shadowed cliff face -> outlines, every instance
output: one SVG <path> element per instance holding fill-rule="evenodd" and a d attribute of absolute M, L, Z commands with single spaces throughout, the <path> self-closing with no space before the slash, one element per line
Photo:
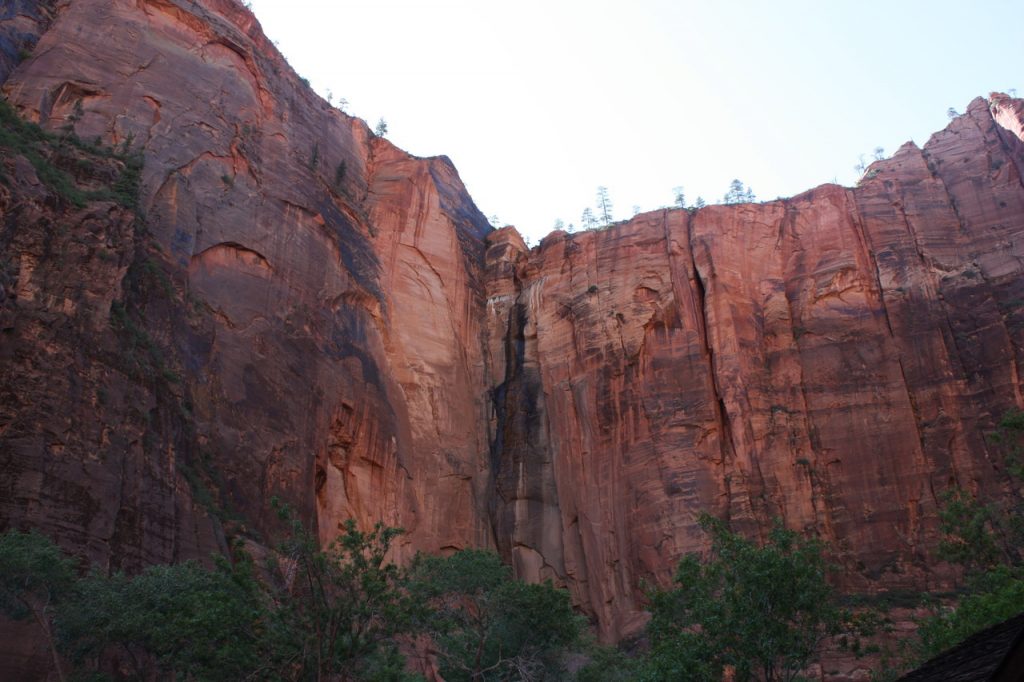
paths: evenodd
<path fill-rule="evenodd" d="M 488 446 L 486 384 L 482 354 L 482 290 L 476 283 L 485 224 L 447 159 L 415 159 L 372 135 L 364 123 L 330 108 L 304 85 L 265 38 L 251 14 L 235 2 L 87 1 L 64 5 L 32 53 L 6 82 L 3 90 L 24 116 L 52 130 L 71 125 L 79 137 L 128 147 L 145 155 L 141 199 L 145 222 L 168 267 L 172 285 L 210 324 L 204 344 L 187 343 L 172 329 L 170 343 L 180 351 L 185 391 L 193 410 L 196 455 L 216 473 L 219 503 L 266 531 L 270 525 L 269 498 L 279 494 L 319 527 L 323 539 L 332 538 L 339 522 L 352 516 L 369 525 L 378 519 L 408 529 L 399 556 L 417 550 L 492 544 L 486 509 Z M 40 520 L 29 507 L 12 512 L 6 523 Z M 154 552 L 149 560 L 173 560 L 174 553 Z"/>
<path fill-rule="evenodd" d="M 7 78 L 3 92 L 25 117 L 144 154 L 139 212 L 95 203 L 79 209 L 41 192 L 24 157 L 5 154 L 4 176 L 18 179 L 0 197 L 5 267 L 4 329 L 16 330 L 0 355 L 1 399 L 2 526 L 38 526 L 81 555 L 126 568 L 208 554 L 241 526 L 266 539 L 274 527 L 268 499 L 283 496 L 329 541 L 344 518 L 406 527 L 397 557 L 470 546 L 497 547 L 522 577 L 563 583 L 609 641 L 639 630 L 641 582 L 667 583 L 680 556 L 704 546 L 695 518 L 707 509 L 755 537 L 777 516 L 834 544 L 848 590 L 932 587 L 950 578 L 934 561 L 937 494 L 953 483 L 987 496 L 1011 494 L 998 457 L 982 438 L 1001 413 L 1021 404 L 1019 367 L 1024 339 L 1023 103 L 999 96 L 976 103 L 922 149 L 907 144 L 891 159 L 875 163 L 856 190 L 827 185 L 786 201 L 645 213 L 606 231 L 552 235 L 531 252 L 511 228 L 491 233 L 447 158 L 414 159 L 312 94 L 267 41 L 250 13 L 230 0 L 76 0 L 52 12 L 30 2 L 19 4 L 18 30 L 39 43 Z M 143 334 L 163 360 L 124 367 L 125 344 Z"/>
<path fill-rule="evenodd" d="M 56 0 L 8 0 L 0 10 L 0 83 L 5 80 L 16 65 L 30 56 L 40 36 L 48 27 L 54 15 Z"/>

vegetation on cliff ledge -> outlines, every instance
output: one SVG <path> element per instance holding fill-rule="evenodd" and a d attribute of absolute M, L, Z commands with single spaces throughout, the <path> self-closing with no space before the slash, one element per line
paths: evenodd
<path fill-rule="evenodd" d="M 1024 609 L 1024 505 L 1019 494 L 998 502 L 984 502 L 963 489 L 954 488 L 946 491 L 940 517 L 945 537 L 939 549 L 942 558 L 963 568 L 965 577 L 960 599 L 955 605 L 934 604 L 931 616 L 921 621 L 918 640 L 911 649 L 910 662 L 923 661 L 959 643 L 972 634 L 1017 615 Z M 995 433 L 989 437 L 992 444 L 1004 450 L 1008 483 L 1018 491 L 1024 478 L 1024 412 L 1013 411 L 1003 416 Z"/>
<path fill-rule="evenodd" d="M 141 154 L 131 149 L 131 139 L 126 139 L 119 149 L 102 146 L 98 140 L 93 143 L 83 141 L 74 132 L 74 119 L 59 135 L 46 131 L 36 124 L 23 120 L 6 100 L 0 98 L 0 147 L 23 157 L 32 165 L 39 180 L 69 204 L 79 208 L 92 201 L 112 201 L 128 208 L 137 209 L 139 183 L 143 160 Z M 0 182 L 9 182 L 0 168 Z"/>

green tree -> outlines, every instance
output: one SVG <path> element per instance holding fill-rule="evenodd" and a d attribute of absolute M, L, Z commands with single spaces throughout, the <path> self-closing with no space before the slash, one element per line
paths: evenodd
<path fill-rule="evenodd" d="M 383 137 L 387 135 L 388 131 L 388 125 L 385 119 L 381 117 L 376 125 L 374 130 L 374 134 L 379 137 Z"/>
<path fill-rule="evenodd" d="M 685 196 L 684 189 L 682 186 L 678 186 L 673 189 L 673 194 L 674 202 L 675 206 L 682 209 L 686 207 L 685 200 Z"/>
<path fill-rule="evenodd" d="M 931 615 L 920 622 L 917 641 L 913 647 L 914 657 L 907 664 L 925 660 L 955 645 L 975 632 L 1003 621 L 1019 613 L 1024 603 L 1024 511 L 1019 494 L 984 504 L 964 490 L 953 488 L 943 493 L 939 514 L 943 538 L 939 547 L 939 556 L 963 567 L 965 576 L 964 595 L 955 607 L 936 605 Z M 1017 482 L 1022 478 L 1021 450 L 1024 439 L 1024 412 L 1010 411 L 1001 419 L 995 432 L 989 436 L 990 442 L 1001 450 L 1007 473 Z"/>
<path fill-rule="evenodd" d="M 298 679 L 325 679 L 334 675 L 346 679 L 367 679 L 371 670 L 380 668 L 383 661 L 393 659 L 395 637 L 412 630 L 415 607 L 404 588 L 405 573 L 386 559 L 392 541 L 404 531 L 378 523 L 369 531 L 360 531 L 351 518 L 343 524 L 344 533 L 326 549 L 321 550 L 316 540 L 292 515 L 290 509 L 275 502 L 281 517 L 291 525 L 290 535 L 280 548 L 285 560 L 286 591 L 275 617 L 276 625 L 273 646 L 296 673 Z"/>
<path fill-rule="evenodd" d="M 120 657 L 139 680 L 169 674 L 196 680 L 242 679 L 248 677 L 266 679 L 274 676 L 257 674 L 273 654 L 267 650 L 265 636 L 270 617 L 270 606 L 254 576 L 251 563 L 246 556 L 233 566 L 224 559 L 212 571 L 194 562 L 151 566 L 136 576 L 91 574 L 78 582 L 73 595 L 61 608 L 58 623 L 69 655 L 79 668 L 97 670 L 103 653 L 120 652 Z"/>
<path fill-rule="evenodd" d="M 1019 569 L 1007 566 L 1000 566 L 975 576 L 970 580 L 967 593 L 954 608 L 935 607 L 933 613 L 919 622 L 917 640 L 912 647 L 913 657 L 906 663 L 911 664 L 927 660 L 956 645 L 975 633 L 1019 614 L 1024 606 L 1024 580 Z"/>
<path fill-rule="evenodd" d="M 596 202 L 597 214 L 603 225 L 606 226 L 610 225 L 613 219 L 612 214 L 613 208 L 607 187 L 599 186 L 597 189 Z"/>
<path fill-rule="evenodd" d="M 1001 566 L 1017 568 L 1024 568 L 1024 501 L 1016 494 L 984 504 L 964 490 L 954 487 L 941 494 L 942 505 L 939 510 L 940 526 L 943 536 L 939 549 L 940 557 L 964 567 L 968 579 Z M 989 442 L 1000 450 L 1008 476 L 1014 483 L 1015 490 L 1024 474 L 1021 458 L 1024 439 L 1024 412 L 1012 411 L 1002 417 L 995 432 L 988 435 Z"/>
<path fill-rule="evenodd" d="M 592 229 L 597 226 L 597 220 L 594 216 L 592 209 L 588 207 L 584 209 L 581 218 L 581 225 L 584 230 Z"/>
<path fill-rule="evenodd" d="M 41 630 L 47 642 L 58 678 L 63 681 L 65 677 L 57 647 L 54 623 L 54 617 L 59 604 L 74 588 L 75 568 L 74 561 L 66 556 L 49 539 L 34 531 L 28 532 L 10 531 L 0 536 L 0 613 L 15 620 L 32 619 Z"/>
<path fill-rule="evenodd" d="M 576 682 L 634 682 L 642 677 L 643 662 L 640 657 L 627 655 L 624 651 L 615 647 L 598 645 L 591 637 L 578 649 L 589 661 L 576 672 Z M 655 679 L 688 679 L 677 675 L 667 675 Z"/>
<path fill-rule="evenodd" d="M 234 562 L 219 556 L 212 570 L 194 562 L 151 566 L 135 576 L 94 572 L 76 579 L 74 563 L 46 538 L 34 533 L 9 532 L 0 536 L 0 611 L 13 618 L 34 618 L 47 638 L 59 679 L 66 679 L 59 652 L 63 651 L 79 673 L 103 680 L 102 669 L 114 665 L 138 679 L 169 678 L 196 680 L 406 680 L 405 661 L 398 652 L 395 638 L 411 630 L 415 619 L 428 620 L 426 611 L 414 607 L 403 587 L 401 571 L 384 559 L 391 540 L 401 531 L 379 525 L 364 533 L 349 522 L 337 542 L 323 551 L 284 508 L 293 531 L 282 545 L 282 559 L 265 566 L 261 578 L 249 555 L 236 546 Z"/>
<path fill-rule="evenodd" d="M 418 555 L 411 568 L 413 593 L 430 605 L 433 612 L 425 626 L 438 649 L 443 676 L 448 680 L 507 680 L 540 679 L 545 675 L 557 674 L 560 668 L 558 655 L 578 638 L 581 626 L 578 618 L 573 614 L 567 592 L 555 589 L 551 584 L 529 584 L 512 580 L 510 570 L 493 551 L 463 550 L 449 557 Z"/>
<path fill-rule="evenodd" d="M 756 201 L 756 196 L 750 187 L 746 187 L 739 179 L 735 179 L 730 183 L 730 187 L 723 198 L 723 202 L 727 204 L 748 203 Z"/>
<path fill-rule="evenodd" d="M 939 546 L 939 556 L 947 561 L 963 566 L 969 574 L 982 572 L 1004 565 L 1014 565 L 1020 563 L 1020 525 L 1014 522 L 1020 518 L 1008 515 L 1005 509 L 996 503 L 983 504 L 960 488 L 951 488 L 939 495 L 942 505 L 939 510 L 940 528 L 944 535 Z"/>
<path fill-rule="evenodd" d="M 745 189 L 743 183 L 738 179 L 734 179 L 730 184 L 729 189 L 724 196 L 723 201 L 727 204 L 742 203 L 745 193 Z"/>
<path fill-rule="evenodd" d="M 858 159 L 858 163 L 854 167 L 855 172 L 860 176 L 864 174 L 867 169 L 868 165 L 864 154 L 859 154 Z"/>
<path fill-rule="evenodd" d="M 762 547 L 728 530 L 723 522 L 704 513 L 699 520 L 702 528 L 712 536 L 711 558 L 702 562 L 696 554 L 687 555 L 679 564 L 673 589 L 651 593 L 652 619 L 648 627 L 653 649 L 644 674 L 649 679 L 717 679 L 725 666 L 733 666 L 738 682 L 760 678 L 767 681 L 792 680 L 808 663 L 821 639 L 838 627 L 840 615 L 834 604 L 833 592 L 826 579 L 826 567 L 820 541 L 805 538 L 776 524 Z"/>

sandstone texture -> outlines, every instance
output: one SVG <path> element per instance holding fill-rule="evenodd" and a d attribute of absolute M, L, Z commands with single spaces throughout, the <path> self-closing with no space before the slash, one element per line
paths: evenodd
<path fill-rule="evenodd" d="M 181 340 L 208 337 L 211 329 L 187 310 L 167 277 L 161 253 L 147 235 L 133 208 L 108 199 L 76 203 L 44 183 L 28 158 L 0 148 L 0 508 L 3 527 L 38 528 L 91 563 L 107 570 L 136 570 L 150 563 L 208 556 L 227 549 L 221 529 L 193 491 L 195 440 L 176 350 L 168 342 L 173 328 Z M 70 172 L 81 191 L 96 190 L 115 182 L 127 169 L 116 159 L 87 153 L 70 145 L 41 145 L 48 153 L 41 165 Z M 50 657 L 27 637 L 0 624 L 0 679 L 23 679 L 9 670 L 45 670 Z"/>
<path fill-rule="evenodd" d="M 605 231 L 551 235 L 529 255 L 508 230 L 491 235 L 488 256 L 491 357 L 505 419 L 498 424 L 500 447 L 495 466 L 495 534 L 521 576 L 561 580 L 596 614 L 603 635 L 610 640 L 638 630 L 641 615 L 636 586 L 642 581 L 665 583 L 680 555 L 703 548 L 695 516 L 707 510 L 754 536 L 769 530 L 772 518 L 816 534 L 835 547 L 848 591 L 937 588 L 950 579 L 930 554 L 937 542 L 937 494 L 955 484 L 987 498 L 1011 492 L 1000 457 L 983 438 L 1003 413 L 1020 405 L 1024 310 L 1021 103 L 996 97 L 978 101 L 921 149 L 908 143 L 890 159 L 874 163 L 857 189 L 827 185 L 785 201 L 650 212 Z"/>
<path fill-rule="evenodd" d="M 168 342 L 180 351 L 186 396 L 195 430 L 195 456 L 217 473 L 219 503 L 264 530 L 270 522 L 269 498 L 279 494 L 330 539 L 342 519 L 380 520 L 407 528 L 402 556 L 415 550 L 492 544 L 486 513 L 488 446 L 482 335 L 482 290 L 476 283 L 486 224 L 446 159 L 415 159 L 372 135 L 364 123 L 331 108 L 307 88 L 264 37 L 250 12 L 234 2 L 78 2 L 65 5 L 34 51 L 3 88 L 24 116 L 54 131 L 71 125 L 78 136 L 129 148 L 145 155 L 140 212 L 166 263 L 173 288 L 210 323 L 209 333 L 196 340 L 170 329 Z M 175 558 L 164 550 L 148 558 Z"/>
<path fill-rule="evenodd" d="M 908 143 L 891 158 L 874 163 L 856 189 L 826 185 L 784 201 L 649 212 L 602 231 L 552 234 L 531 251 L 511 227 L 492 232 L 447 158 L 413 158 L 313 94 L 266 39 L 251 13 L 234 0 L 85 0 L 52 4 L 22 0 L 0 13 L 0 71 L 5 99 L 40 126 L 143 155 L 138 206 L 97 201 L 75 206 L 46 187 L 24 156 L 3 149 L 0 200 L 0 527 L 38 527 L 84 558 L 115 569 L 207 556 L 236 533 L 269 545 L 278 529 L 269 500 L 283 498 L 328 542 L 345 519 L 405 527 L 394 558 L 472 546 L 497 548 L 523 578 L 564 584 L 607 642 L 638 633 L 643 625 L 642 584 L 667 584 L 680 555 L 706 547 L 695 518 L 709 510 L 755 538 L 777 519 L 829 541 L 850 592 L 944 587 L 953 576 L 935 557 L 938 494 L 953 484 L 991 498 L 1013 494 L 999 453 L 983 436 L 1006 410 L 1022 407 L 1020 365 L 1024 351 L 1024 102 L 999 95 L 979 101 L 921 148 Z M 108 158 L 75 179 L 84 186 L 118 176 L 118 162 Z"/>

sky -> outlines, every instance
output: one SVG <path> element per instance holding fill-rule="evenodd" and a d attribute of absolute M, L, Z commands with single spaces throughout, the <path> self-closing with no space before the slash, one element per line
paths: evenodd
<path fill-rule="evenodd" d="M 583 209 L 594 206 L 597 186 L 607 186 L 617 220 L 673 203 L 673 188 L 683 186 L 687 201 L 718 202 L 736 177 L 763 199 L 790 196 L 825 182 L 856 183 L 858 158 L 882 146 L 888 155 L 909 139 L 920 145 L 948 123 L 948 108 L 962 112 L 974 97 L 1017 90 L 1024 98 L 1024 2 L 996 0 L 815 0 L 691 0 L 546 0 L 250 0 L 265 31 L 301 76 L 322 94 L 348 100 L 347 112 L 374 124 L 384 117 L 390 141 L 417 156 L 448 155 L 483 214 L 515 226 L 534 243 L 553 229 L 556 220 L 579 225 Z"/>

